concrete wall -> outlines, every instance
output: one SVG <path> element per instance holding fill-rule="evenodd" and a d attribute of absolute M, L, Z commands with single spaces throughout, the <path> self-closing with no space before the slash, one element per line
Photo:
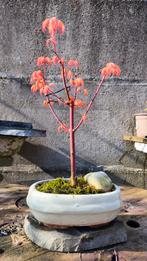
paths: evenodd
<path fill-rule="evenodd" d="M 120 158 L 125 150 L 132 148 L 130 144 L 126 145 L 122 140 L 123 134 L 132 134 L 133 122 L 133 114 L 137 112 L 142 112 L 145 106 L 146 95 L 147 91 L 147 71 L 146 67 L 147 57 L 147 1 L 139 1 L 87 0 L 45 0 L 41 1 L 37 0 L 0 0 L 0 20 L 0 45 L 0 118 L 4 120 L 15 120 L 32 122 L 34 127 L 47 130 L 47 138 L 33 139 L 26 142 L 20 154 L 9 160 L 5 161 L 1 159 L 1 165 L 6 164 L 35 164 L 50 171 L 55 170 L 65 170 L 69 168 L 69 140 L 67 136 L 56 132 L 57 125 L 51 114 L 42 107 L 42 101 L 40 97 L 31 94 L 28 82 L 28 78 L 35 67 L 34 59 L 44 53 L 43 44 L 44 37 L 39 29 L 43 18 L 55 16 L 64 21 L 66 28 L 66 33 L 63 39 L 65 54 L 67 57 L 78 58 L 81 62 L 81 69 L 82 75 L 85 80 L 90 93 L 91 93 L 99 77 L 99 71 L 107 62 L 112 61 L 120 65 L 122 72 L 120 80 L 109 80 L 104 86 L 90 113 L 86 124 L 80 130 L 76 138 L 77 152 L 77 165 L 79 169 L 87 168 L 101 164 L 109 165 L 118 164 Z M 143 163 L 144 157 L 141 153 L 133 151 L 129 155 L 124 157 L 122 161 L 125 166 L 136 167 L 142 167 Z M 65 118 L 66 114 L 65 109 L 59 110 L 57 107 L 57 112 Z"/>

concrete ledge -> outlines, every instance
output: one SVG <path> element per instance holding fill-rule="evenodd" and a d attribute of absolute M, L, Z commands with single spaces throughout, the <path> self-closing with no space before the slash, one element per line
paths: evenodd
<path fill-rule="evenodd" d="M 137 168 L 133 168 L 127 167 L 120 165 L 115 165 L 111 166 L 105 166 L 104 169 L 110 177 L 112 177 L 113 180 L 118 179 L 118 182 L 122 183 L 120 184 L 124 184 L 128 183 L 130 185 L 131 185 L 142 188 L 147 188 L 147 170 L 145 170 Z"/>
<path fill-rule="evenodd" d="M 19 165 L 0 167 L 0 182 L 3 184 L 13 184 L 17 183 L 26 184 L 31 184 L 35 182 L 36 181 L 49 178 L 52 178 L 52 176 L 47 173 L 40 168 L 34 165 L 21 165 L 21 164 Z"/>
<path fill-rule="evenodd" d="M 69 175 L 69 170 L 61 169 L 60 170 L 51 168 L 53 169 L 44 170 L 34 165 L 16 165 L 14 166 L 0 167 L 0 182 L 5 183 L 3 184 L 10 183 L 20 183 L 24 184 L 27 183 L 31 184 L 36 181 L 44 179 L 51 178 L 59 176 L 64 176 L 68 177 Z M 135 168 L 125 167 L 121 165 L 114 165 L 110 166 L 104 166 L 104 171 L 106 171 L 108 175 L 112 178 L 113 182 L 120 185 L 128 183 L 128 185 L 137 186 L 135 187 L 146 188 L 147 190 L 147 170 L 144 171 L 143 169 Z M 88 168 L 85 172 L 85 173 L 89 171 Z"/>

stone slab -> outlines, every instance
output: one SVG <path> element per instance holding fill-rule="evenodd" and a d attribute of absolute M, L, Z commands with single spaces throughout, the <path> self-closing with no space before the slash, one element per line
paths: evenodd
<path fill-rule="evenodd" d="M 32 126 L 32 123 L 28 122 L 24 122 L 12 121 L 8 121 L 0 120 L 0 128 L 2 127 L 17 128 L 30 129 L 34 128 Z"/>
<path fill-rule="evenodd" d="M 46 130 L 43 130 L 33 129 L 32 123 L 27 122 L 9 121 L 0 120 L 0 136 L 10 136 L 27 137 L 46 137 Z"/>
<path fill-rule="evenodd" d="M 103 248 L 107 246 L 111 246 L 120 243 L 127 242 L 127 234 L 123 223 L 117 220 L 114 221 L 110 224 L 104 227 L 98 228 L 83 227 L 79 228 L 57 229 L 48 228 L 38 222 L 35 218 L 30 215 L 25 217 L 24 229 L 26 234 L 29 239 L 39 246 L 46 249 L 50 251 L 65 252 L 81 252 L 95 249 L 99 249 Z"/>
<path fill-rule="evenodd" d="M 46 137 L 46 130 L 29 129 L 23 129 L 13 128 L 3 127 L 5 126 L 1 127 L 0 128 L 0 136 L 10 136 L 25 137 Z"/>

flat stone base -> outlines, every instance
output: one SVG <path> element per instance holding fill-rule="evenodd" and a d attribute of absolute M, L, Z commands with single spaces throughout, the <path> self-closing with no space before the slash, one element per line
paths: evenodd
<path fill-rule="evenodd" d="M 124 226 L 122 222 L 116 220 L 104 227 L 99 228 L 83 227 L 77 227 L 65 229 L 54 229 L 46 227 L 38 222 L 33 216 L 29 215 L 25 217 L 24 228 L 26 234 L 29 239 L 39 246 L 46 249 L 50 251 L 67 252 L 81 252 L 96 249 L 102 248 L 127 241 L 127 234 Z"/>

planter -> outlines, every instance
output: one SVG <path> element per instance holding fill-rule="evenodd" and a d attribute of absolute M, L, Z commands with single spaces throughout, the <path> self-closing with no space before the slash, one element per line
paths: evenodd
<path fill-rule="evenodd" d="M 136 132 L 136 136 L 141 137 L 145 138 L 143 137 L 147 136 L 147 113 L 138 113 L 140 114 L 135 114 L 135 118 L 136 126 L 135 125 Z"/>
<path fill-rule="evenodd" d="M 119 212 L 121 203 L 120 196 L 120 188 L 115 185 L 115 191 L 98 194 L 80 195 L 53 194 L 49 193 L 40 192 L 36 190 L 36 186 L 41 183 L 46 181 L 41 181 L 37 182 L 30 186 L 27 198 L 27 203 L 30 209 L 33 216 L 39 221 L 45 224 L 55 226 L 64 226 L 68 227 L 72 226 L 92 226 L 103 225 L 110 222 L 117 217 Z"/>

